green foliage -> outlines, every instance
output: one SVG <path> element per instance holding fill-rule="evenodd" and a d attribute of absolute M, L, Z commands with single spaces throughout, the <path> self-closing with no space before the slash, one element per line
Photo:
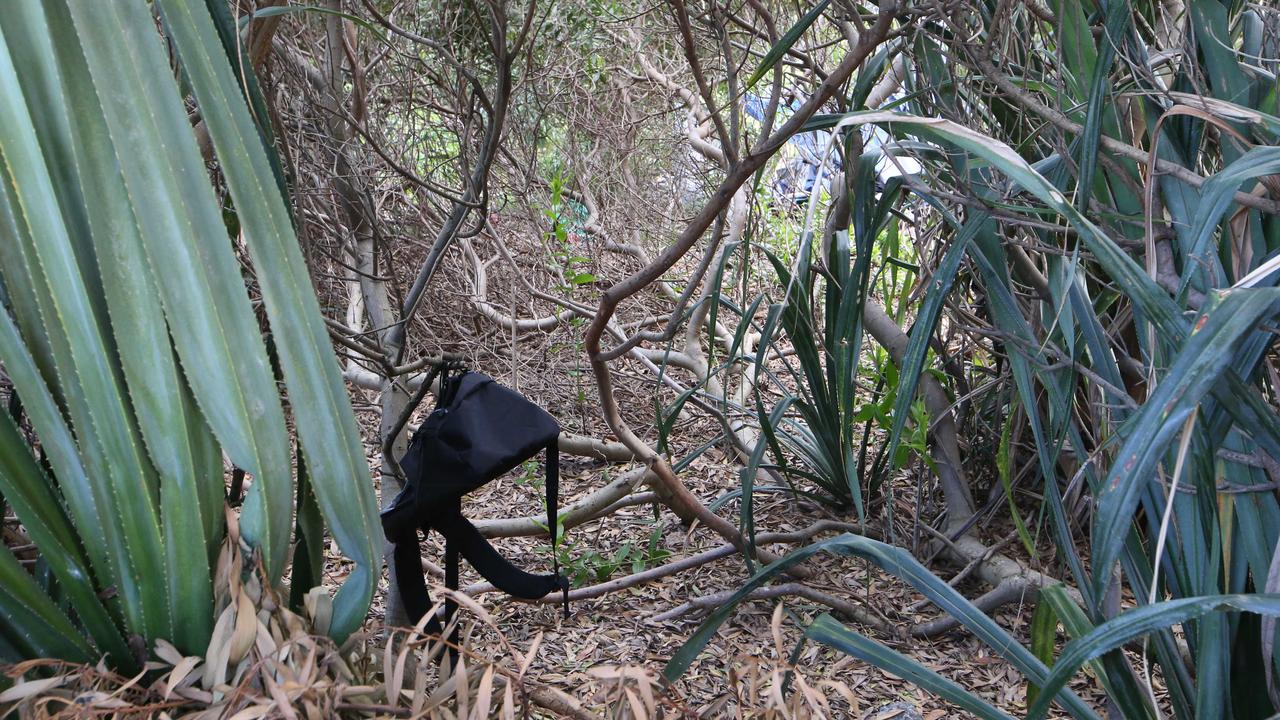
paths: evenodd
<path fill-rule="evenodd" d="M 707 620 L 676 653 L 665 668 L 664 675 L 668 680 L 674 680 L 682 675 L 718 629 L 749 594 L 792 566 L 820 553 L 864 559 L 907 582 L 941 609 L 956 618 L 996 653 L 1037 684 L 1045 685 L 1050 675 L 1049 669 L 1005 630 L 946 583 L 928 570 L 903 549 L 851 534 L 846 534 L 808 545 L 758 571 L 723 604 L 713 611 Z M 922 675 L 932 673 L 910 659 L 888 654 L 867 653 L 864 659 L 897 674 L 909 666 Z M 1093 718 L 1097 717 L 1080 699 L 1065 689 L 1059 689 L 1055 696 L 1076 717 Z"/>
<path fill-rule="evenodd" d="M 611 551 L 601 552 L 596 549 L 597 543 L 585 544 L 579 543 L 566 531 L 557 550 L 561 568 L 575 587 L 583 587 L 607 581 L 620 571 L 634 574 L 662 564 L 671 556 L 671 552 L 659 546 L 662 538 L 662 527 L 655 521 L 645 544 L 637 544 L 630 540 L 624 541 Z"/>
<path fill-rule="evenodd" d="M 1038 660 L 1051 667 L 1054 660 L 1055 647 L 1057 632 L 1057 616 L 1048 600 L 1042 596 L 1037 603 L 1031 622 L 1031 650 Z M 1028 704 L 1034 703 L 1040 692 L 1040 688 L 1036 684 L 1028 683 L 1026 695 Z"/>
<path fill-rule="evenodd" d="M 596 276 L 584 270 L 591 260 L 576 253 L 574 240 L 585 236 L 583 225 L 586 219 L 586 209 L 582 204 L 572 200 L 567 201 L 563 196 L 566 179 L 562 173 L 557 170 L 550 182 L 551 195 L 549 206 L 542 212 L 552 227 L 546 238 L 552 249 L 551 253 L 560 274 L 564 277 L 566 285 L 559 288 L 562 292 L 571 293 L 576 287 L 593 283 L 597 280 Z"/>
<path fill-rule="evenodd" d="M 877 154 L 867 153 L 850 172 L 849 184 L 855 189 L 852 209 L 837 203 L 831 212 L 840 214 L 823 264 L 815 266 L 811 246 L 814 233 L 807 225 L 802 232 L 801 247 L 792 266 L 766 249 L 785 296 L 769 307 L 755 359 L 756 415 L 776 464 L 784 475 L 813 485 L 832 504 L 853 506 L 861 520 L 865 515 L 864 461 L 868 435 L 855 433 L 855 427 L 877 417 L 876 408 L 858 402 L 858 380 L 862 362 L 863 312 L 871 283 L 871 260 L 875 247 L 889 223 L 891 206 L 899 200 L 896 186 L 877 199 L 874 191 Z M 785 383 L 767 367 L 769 355 L 783 351 L 783 332 L 789 348 L 794 348 L 796 363 L 786 362 L 785 369 L 792 383 Z M 744 473 L 743 512 L 744 525 L 750 525 L 752 479 L 763 460 L 763 444 Z M 765 406 L 762 386 L 769 385 L 782 396 L 771 408 Z"/>
<path fill-rule="evenodd" d="M 793 263 L 774 262 L 786 294 L 764 321 L 762 346 L 781 333 L 795 346 L 794 390 L 756 413 L 777 459 L 793 458 L 802 466 L 788 469 L 835 496 L 843 480 L 854 477 L 843 431 L 854 419 L 889 423 L 886 453 L 920 442 L 906 429 L 920 424 L 912 412 L 919 377 L 929 369 L 928 344 L 958 276 L 981 303 L 968 309 L 988 324 L 998 361 L 990 370 L 1003 397 L 986 423 L 999 433 L 999 481 L 1020 540 L 1031 554 L 1037 551 L 1030 517 L 1014 501 L 1015 477 L 1038 483 L 1042 502 L 1034 527 L 1045 528 L 1077 593 L 1079 604 L 1062 587 L 1044 590 L 1032 635 L 1038 661 L 1009 660 L 1044 692 L 1032 695 L 1032 717 L 1056 702 L 1077 718 L 1094 713 L 1057 693 L 1086 664 L 1125 718 L 1155 717 L 1148 681 L 1120 646 L 1141 638 L 1177 718 L 1244 717 L 1266 702 L 1265 691 L 1280 662 L 1274 642 L 1280 505 L 1260 458 L 1280 458 L 1280 415 L 1276 414 L 1272 328 L 1280 315 L 1280 225 L 1274 212 L 1279 169 L 1275 30 L 1245 3 L 1188 0 L 1186 20 L 1166 48 L 1152 20 L 1166 13 L 1165 3 L 1050 3 L 1056 24 L 1043 23 L 1024 3 L 1009 5 L 1011 37 L 1026 37 L 1016 69 L 996 64 L 1014 90 L 990 93 L 950 62 L 947 33 L 919 33 L 913 42 L 916 78 L 903 105 L 909 112 L 860 111 L 812 118 L 808 128 L 844 129 L 875 123 L 898 139 L 933 151 L 921 154 L 929 185 L 912 187 L 919 199 L 936 210 L 949 245 L 937 258 L 920 258 L 930 268 L 897 384 L 887 381 L 854 412 L 842 407 L 843 353 L 858 346 L 855 303 L 865 279 L 861 232 L 874 227 L 874 192 L 849 174 L 856 190 L 847 244 L 855 247 L 851 269 L 838 258 L 811 263 L 804 242 Z M 823 619 L 814 623 L 809 636 L 908 678 L 956 703 L 979 702 L 955 687 Z M 672 660 L 667 676 L 676 677 L 730 612 L 728 602 Z M 903 563 L 878 563 L 932 598 L 938 578 Z M 1064 500 L 1067 488 L 1087 494 L 1093 510 L 1083 526 Z M 967 607 L 937 603 L 985 640 L 982 620 Z M 825 548 L 834 552 L 864 552 L 871 541 L 847 538 Z M 1106 598 L 1122 589 L 1139 605 L 1118 614 Z M 1146 152 L 1160 167 L 1146 167 L 1107 137 Z M 743 590 L 766 583 L 778 567 L 757 572 Z M 1057 622 L 1071 641 L 1053 658 Z M 846 494 L 858 507 L 867 488 L 850 482 Z M 1145 66 L 1159 54 L 1184 58 L 1176 65 Z M 1015 446 L 1031 449 L 1031 466 L 1018 468 Z M 1046 107 L 1015 103 L 1014 89 Z M 1062 132 L 1054 112 L 1080 127 Z"/>
<path fill-rule="evenodd" d="M 915 661 L 859 634 L 842 625 L 828 614 L 824 613 L 814 620 L 805 631 L 807 637 L 888 671 L 940 696 L 962 709 L 982 718 L 992 718 L 1003 720 L 1011 717 L 968 692 L 958 685 Z"/>
<path fill-rule="evenodd" d="M 747 89 L 751 87 L 782 59 L 786 52 L 790 50 L 799 39 L 820 16 L 829 4 L 829 0 L 821 0 L 810 9 L 771 47 L 762 60 L 760 65 L 746 83 Z"/>
<path fill-rule="evenodd" d="M 213 627 L 212 564 L 223 533 L 223 453 L 255 478 L 241 517 L 243 535 L 256 547 L 269 580 L 278 583 L 287 568 L 295 502 L 291 440 L 269 355 L 216 194 L 199 153 L 165 43 L 171 43 L 211 139 L 256 276 L 281 375 L 293 406 L 298 443 L 308 470 L 298 534 L 318 551 L 320 514 L 342 549 L 356 562 L 334 601 L 331 635 L 342 639 L 364 621 L 379 566 L 375 502 L 354 419 L 264 138 L 269 137 L 252 119 L 240 68 L 232 66 L 217 23 L 230 20 L 200 3 L 158 1 L 164 36 L 143 1 L 20 3 L 0 17 L 0 354 L 53 479 L 11 418 L 0 419 L 0 488 L 53 572 L 31 577 L 6 549 L 0 553 L 0 631 L 11 660 L 35 655 L 90 661 L 107 654 L 110 663 L 132 673 L 141 661 L 122 638 L 169 639 L 185 653 L 203 653 Z"/>
<path fill-rule="evenodd" d="M 923 400 L 918 398 L 910 403 L 907 414 L 909 419 L 909 431 L 904 433 L 891 458 L 883 445 L 878 448 L 876 456 L 867 466 L 870 475 L 878 481 L 884 478 L 886 473 L 904 467 L 911 457 L 916 457 L 928 467 L 936 471 L 936 467 L 928 451 L 928 432 L 929 422 L 928 411 Z M 872 427 L 888 432 L 893 426 L 900 385 L 900 375 L 896 367 L 881 350 L 878 354 L 881 361 L 880 380 L 878 396 L 859 406 L 852 418 L 852 422 L 867 426 L 868 433 Z"/>
<path fill-rule="evenodd" d="M 671 557 L 671 552 L 661 547 L 662 528 L 655 518 L 646 542 L 638 544 L 630 540 L 624 541 L 611 551 L 599 552 L 597 542 L 580 542 L 578 533 L 566 528 L 558 520 L 556 555 L 559 566 L 576 588 L 607 581 L 620 571 L 636 573 L 661 564 Z M 516 486 L 529 488 L 537 492 L 545 505 L 544 484 L 541 461 L 533 459 L 523 462 L 520 473 L 512 480 Z M 539 552 L 551 553 L 550 545 L 539 548 Z M 607 471 L 602 478 L 608 482 Z"/>
<path fill-rule="evenodd" d="M 539 491 L 544 487 L 544 480 L 541 473 L 542 465 L 540 461 L 536 458 L 527 460 L 521 464 L 521 473 L 513 479 L 516 486 L 527 486 Z M 545 504 L 545 497 L 543 501 Z"/>

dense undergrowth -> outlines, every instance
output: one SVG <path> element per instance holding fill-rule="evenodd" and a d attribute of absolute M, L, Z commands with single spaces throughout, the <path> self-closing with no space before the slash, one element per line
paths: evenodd
<path fill-rule="evenodd" d="M 473 2 L 433 6 L 388 1 L 17 3 L 0 17 L 0 362 L 7 413 L 0 417 L 0 492 L 6 512 L 0 566 L 0 660 L 17 664 L 11 700 L 110 692 L 116 679 L 142 672 L 145 704 L 184 688 L 183 709 L 229 710 L 243 692 L 259 692 L 261 713 L 308 701 L 316 712 L 502 714 L 533 704 L 552 712 L 587 712 L 526 673 L 537 648 L 516 649 L 484 606 L 470 642 L 505 647 L 503 658 L 476 652 L 477 668 L 433 666 L 425 637 L 356 648 L 380 575 L 374 486 L 388 502 L 399 482 L 380 454 L 403 452 L 408 404 L 431 364 L 460 359 L 536 396 L 565 426 L 561 452 L 582 457 L 587 479 L 562 508 L 563 560 L 583 600 L 659 582 L 735 556 L 742 569 L 688 610 L 710 614 L 665 660 L 665 670 L 599 668 L 606 705 L 636 715 L 690 712 L 671 690 L 743 600 L 784 597 L 806 609 L 786 616 L 793 657 L 844 657 L 877 666 L 977 716 L 1103 713 L 1079 684 L 1095 684 L 1123 717 L 1264 717 L 1279 709 L 1275 616 L 1280 613 L 1280 425 L 1274 333 L 1280 308 L 1280 12 L 1268 4 L 1221 0 L 1008 0 L 764 3 Z M 970 632 L 1023 678 L 1023 705 L 997 707 L 890 639 Z M 919 623 L 877 616 L 874 602 L 817 581 L 850 566 L 893 576 L 940 612 Z M 533 472 L 511 482 L 512 498 L 479 526 L 491 537 L 544 535 Z M 777 658 L 769 711 L 838 713 Z M 643 536 L 613 547 L 581 528 L 651 505 Z M 722 545 L 681 553 L 673 518 Z M 248 474 L 244 507 L 225 505 L 226 481 Z M 388 629 L 404 622 L 394 593 L 377 604 Z M 1029 607 L 1028 630 L 997 621 L 1009 605 Z M 691 481 L 713 456 L 733 470 Z M 350 561 L 335 572 L 329 538 Z"/>

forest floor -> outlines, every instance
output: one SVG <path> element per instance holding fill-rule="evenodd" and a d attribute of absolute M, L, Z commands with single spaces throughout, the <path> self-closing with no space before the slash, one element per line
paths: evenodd
<path fill-rule="evenodd" d="M 659 679 L 665 665 L 727 594 L 738 588 L 749 574 L 741 555 L 729 552 L 719 559 L 643 584 L 571 603 L 567 619 L 559 603 L 529 604 L 495 592 L 480 593 L 465 625 L 462 646 L 471 668 L 502 668 L 526 682 L 550 693 L 583 717 L 816 717 L 899 720 L 969 717 L 905 679 L 803 638 L 803 628 L 829 607 L 795 595 L 743 602 L 713 636 L 685 674 L 669 688 Z M 836 614 L 840 622 L 950 679 L 1012 716 L 1026 714 L 1027 680 L 992 650 L 963 629 L 926 639 L 894 635 L 939 614 L 905 583 L 859 559 L 822 555 L 808 561 L 807 587 L 853 605 L 876 626 Z M 561 542 L 562 567 L 578 587 L 617 579 L 723 547 L 723 539 L 703 527 L 685 528 L 670 511 L 641 503 L 569 530 Z M 501 357 L 475 364 L 552 410 L 567 429 L 596 438 L 608 437 L 604 426 L 591 420 L 589 379 L 575 372 L 535 373 L 533 364 L 573 368 L 550 347 L 530 355 L 516 379 L 503 375 Z M 309 646 L 354 672 L 315 676 L 317 684 L 365 686 L 376 697 L 401 658 L 384 640 L 384 580 L 362 634 L 335 660 L 332 645 L 317 639 Z M 464 513 L 473 519 L 536 515 L 544 510 L 540 463 L 494 481 L 466 498 Z M 754 509 L 757 532 L 796 532 L 821 521 L 853 522 L 816 505 L 797 503 L 789 493 L 758 493 Z M 716 447 L 695 458 L 679 477 L 708 506 L 738 486 L 739 462 Z M 629 464 L 608 464 L 562 455 L 561 507 L 631 469 Z M 64 668 L 69 699 L 77 686 L 104 702 L 113 702 L 137 680 L 104 676 L 88 668 Z M 498 551 L 531 572 L 549 571 L 551 548 L 545 537 L 496 539 Z M 912 547 L 914 511 L 934 512 L 928 496 L 917 503 L 914 476 L 906 475 L 895 486 L 898 543 Z M 352 389 L 371 470 L 378 466 L 377 414 L 371 393 Z M 985 541 L 1034 566 L 1002 513 L 981 529 Z M 680 419 L 672 454 L 678 457 L 703 444 L 715 431 L 709 419 Z M 1028 647 L 1034 605 L 1023 603 L 1001 607 L 994 619 Z M 648 378 L 636 372 L 618 391 L 634 410 L 633 427 L 649 430 L 644 418 Z M 447 685 L 429 662 L 404 670 L 405 703 L 411 699 L 416 681 L 429 692 Z M 343 582 L 351 566 L 332 542 L 326 552 L 326 584 L 330 592 Z M 1105 696 L 1086 671 L 1077 675 L 1071 689 L 1100 710 Z M 438 570 L 444 551 L 438 534 L 422 543 L 423 558 Z M 155 693 L 169 694 L 160 684 L 139 695 L 137 707 L 158 707 Z M 736 524 L 740 506 L 730 497 L 716 511 Z M 233 697 L 205 706 L 209 718 L 231 710 Z M 954 586 L 971 599 L 985 589 L 964 578 Z M 198 658 L 173 659 L 174 672 L 190 672 Z M 461 587 L 482 579 L 464 562 Z M 244 667 L 229 679 L 246 692 Z M 953 578 L 959 569 L 934 567 L 943 578 Z M 1052 556 L 1047 538 L 1039 549 L 1041 560 Z M 798 546 L 771 546 L 779 554 Z M 279 635 L 274 619 L 263 626 Z M 317 672 L 311 660 L 299 671 Z M 440 599 L 438 574 L 432 596 Z"/>
<path fill-rule="evenodd" d="M 714 636 L 687 673 L 663 695 L 659 676 L 666 662 L 699 627 L 709 611 L 698 607 L 675 617 L 663 616 L 686 603 L 735 590 L 748 575 L 742 556 L 733 554 L 700 567 L 593 599 L 574 601 L 566 620 L 559 604 L 527 604 L 490 591 L 478 597 L 497 627 L 476 625 L 464 641 L 468 653 L 502 664 L 506 642 L 522 655 L 537 646 L 525 677 L 564 692 L 594 714 L 629 705 L 632 717 L 649 713 L 640 709 L 656 702 L 662 716 L 675 717 L 686 711 L 701 717 L 747 716 L 936 719 L 968 716 L 905 680 L 814 642 L 806 643 L 793 659 L 804 625 L 829 608 L 795 596 L 744 602 Z M 637 505 L 571 530 L 561 544 L 569 572 L 579 574 L 574 587 L 606 581 L 723 546 L 723 540 L 705 528 L 686 529 L 668 510 L 655 515 L 652 505 Z M 961 629 L 928 639 L 895 637 L 840 616 L 843 623 L 942 674 L 1014 716 L 1026 713 L 1027 682 L 1016 670 L 971 634 Z M 832 596 L 846 599 L 893 628 L 904 628 L 936 618 L 938 612 L 908 585 L 861 560 L 822 555 L 807 564 L 815 573 L 805 584 Z M 463 509 L 471 519 L 536 514 L 542 510 L 542 486 L 537 477 L 518 471 L 469 495 Z M 834 515 L 777 493 L 759 495 L 755 507 L 757 532 L 795 532 Z M 716 448 L 698 457 L 680 476 L 695 495 L 708 504 L 736 486 L 740 466 Z M 585 468 L 562 456 L 568 467 L 561 480 L 561 506 L 627 470 L 625 466 Z M 495 546 L 518 565 L 538 573 L 550 568 L 550 547 L 545 537 L 496 539 Z M 531 377 L 521 377 L 521 390 L 550 408 L 573 408 L 569 391 Z M 1028 646 L 1033 604 L 1013 604 L 998 611 L 995 619 Z M 380 654 L 384 605 L 378 597 L 367 627 L 372 653 Z M 1081 672 L 1071 689 L 1099 708 L 1104 697 L 1097 683 Z M 438 566 L 443 560 L 443 544 L 435 533 L 423 545 L 424 558 Z M 897 498 L 901 518 L 910 518 L 915 494 L 910 487 Z M 1014 528 L 993 526 L 983 530 L 992 544 L 1011 538 Z M 965 579 L 956 588 L 972 599 L 984 589 Z M 717 511 L 736 523 L 739 505 L 732 499 Z M 697 427 L 684 427 L 681 436 L 691 447 L 699 445 Z M 481 580 L 464 562 L 461 587 Z M 332 562 L 329 570 L 336 585 L 344 571 Z M 1020 553 L 1017 541 L 1003 543 L 1006 552 Z M 363 426 L 376 428 L 372 411 Z M 378 456 L 369 442 L 371 463 Z M 942 573 L 950 579 L 957 567 Z"/>
<path fill-rule="evenodd" d="M 463 637 L 464 656 L 474 667 L 500 667 L 553 694 L 590 717 L 820 717 L 889 720 L 969 717 L 905 679 L 813 642 L 802 644 L 804 626 L 830 607 L 793 595 L 749 601 L 737 607 L 680 679 L 667 688 L 659 678 L 665 665 L 707 618 L 708 607 L 687 607 L 701 601 L 714 607 L 750 575 L 741 556 L 732 552 L 714 561 L 630 588 L 572 602 L 566 619 L 559 603 L 529 604 L 495 592 L 482 593 Z M 909 585 L 861 560 L 824 554 L 809 561 L 805 586 L 853 605 L 881 629 L 836 614 L 840 622 L 950 679 L 1012 716 L 1026 714 L 1028 685 L 1021 674 L 971 634 L 961 629 L 930 638 L 900 637 L 882 628 L 901 631 L 939 616 Z M 601 440 L 610 436 L 598 416 L 594 384 L 584 367 L 574 325 L 520 338 L 513 354 L 506 338 L 481 328 L 468 338 L 466 322 L 457 322 L 430 341 L 442 351 L 466 351 L 474 367 L 519 390 L 554 413 L 566 430 Z M 704 527 L 685 528 L 670 511 L 641 503 L 569 530 L 561 542 L 562 566 L 579 587 L 616 579 L 722 547 L 724 540 Z M 464 513 L 473 520 L 541 514 L 544 502 L 540 463 L 495 481 L 465 498 Z M 342 682 L 369 687 L 374 698 L 398 670 L 396 649 L 388 651 L 384 638 L 385 580 L 364 629 L 341 661 L 356 671 Z M 753 514 L 757 532 L 795 532 L 824 520 L 851 523 L 855 518 L 796 501 L 787 492 L 757 493 Z M 716 446 L 694 459 L 679 477 L 707 506 L 739 486 L 740 463 Z M 654 436 L 654 378 L 646 369 L 624 367 L 616 392 L 630 425 L 643 435 Z M 562 454 L 561 507 L 632 468 L 629 464 L 594 462 Z M 916 541 L 911 518 L 938 512 L 927 481 L 919 499 L 914 471 L 908 469 L 895 483 L 896 538 L 910 549 Z M 545 537 L 496 539 L 495 547 L 519 566 L 534 572 L 549 572 L 551 547 Z M 986 542 L 1053 576 L 1061 577 L 1060 568 L 1035 564 L 1017 540 L 1006 513 L 998 513 L 980 529 Z M 379 417 L 374 393 L 351 387 L 373 477 L 381 459 L 376 438 Z M 677 421 L 671 437 L 673 458 L 683 457 L 715 435 L 714 422 L 693 414 Z M 1029 647 L 1032 603 L 1001 607 L 994 619 Z M 332 542 L 326 552 L 326 584 L 332 592 L 351 569 Z M 1087 673 L 1079 673 L 1070 687 L 1092 706 L 1102 709 L 1103 691 Z M 91 684 L 93 674 L 80 669 L 80 681 L 108 699 L 135 681 L 123 677 Z M 438 534 L 422 542 L 423 559 L 438 567 L 445 554 Z M 416 680 L 430 690 L 447 685 L 437 676 L 415 678 L 410 665 L 402 687 L 411 694 Z M 727 499 L 716 511 L 736 525 L 740 511 L 737 499 Z M 965 578 L 955 588 L 972 599 L 986 589 Z M 461 586 L 482 580 L 464 562 Z M 1038 549 L 1042 563 L 1052 557 L 1052 545 L 1045 537 Z M 960 568 L 933 567 L 942 577 L 952 579 Z M 797 545 L 776 545 L 770 548 L 783 554 Z M 515 655 L 528 658 L 527 666 L 517 669 Z M 429 396 L 416 419 L 420 419 L 433 402 Z M 438 672 L 427 662 L 420 676 Z M 437 575 L 432 597 L 441 598 Z"/>

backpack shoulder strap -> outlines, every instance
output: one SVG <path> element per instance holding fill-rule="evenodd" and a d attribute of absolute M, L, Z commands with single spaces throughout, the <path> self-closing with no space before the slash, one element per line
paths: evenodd
<path fill-rule="evenodd" d="M 396 577 L 396 588 L 410 624 L 415 626 L 430 611 L 432 604 L 426 581 L 426 573 L 423 567 L 419 548 L 417 530 L 410 535 L 403 536 L 394 545 L 393 555 Z M 451 543 L 446 543 L 446 586 L 455 590 L 458 583 L 458 557 Z M 444 641 L 444 628 L 440 619 L 432 613 L 423 626 L 424 634 L 438 636 Z M 456 663 L 460 629 L 455 625 L 447 643 L 446 652 L 440 659 L 447 655 L 452 663 Z M 456 603 L 448 597 L 445 604 L 445 617 L 448 622 L 453 619 L 456 609 Z M 429 533 L 431 526 L 423 523 L 421 530 L 424 535 Z"/>
<path fill-rule="evenodd" d="M 545 486 L 548 530 L 553 551 L 553 570 L 558 576 L 559 572 L 557 548 L 559 476 L 558 447 L 557 439 L 553 439 L 545 448 Z"/>
<path fill-rule="evenodd" d="M 416 625 L 428 612 L 432 605 L 428 591 L 418 543 L 418 535 L 416 529 L 411 536 L 402 537 L 394 545 L 393 560 L 396 573 L 396 585 L 407 616 L 411 624 Z M 442 631 L 441 622 L 433 614 L 428 620 L 424 628 L 427 634 L 441 635 Z M 427 531 L 428 527 L 423 527 L 423 532 Z"/>
<path fill-rule="evenodd" d="M 553 572 L 563 593 L 563 611 L 565 619 L 569 618 L 568 597 L 569 582 L 560 576 L 558 557 L 558 506 L 559 484 L 558 436 L 551 439 L 545 449 L 545 476 L 546 504 L 548 516 L 548 529 L 552 546 Z"/>
<path fill-rule="evenodd" d="M 433 508 L 432 528 L 440 532 L 446 539 L 448 553 L 456 553 L 467 560 L 477 571 L 498 589 L 518 598 L 533 600 L 541 598 L 562 586 L 558 575 L 537 575 L 523 571 L 501 556 L 468 519 L 462 516 L 455 504 L 448 503 Z M 456 583 L 448 587 L 456 590 Z"/>
<path fill-rule="evenodd" d="M 458 556 L 464 557 L 488 580 L 500 590 L 522 599 L 540 599 L 558 588 L 563 592 L 564 614 L 568 617 L 568 581 L 559 574 L 557 546 L 559 471 L 557 440 L 553 439 L 545 448 L 546 496 L 548 528 L 552 544 L 554 575 L 536 575 L 523 571 L 501 556 L 470 522 L 461 513 L 460 498 L 438 504 L 424 514 L 431 519 L 420 526 L 421 532 L 426 533 L 433 529 L 441 533 L 446 541 L 446 588 L 458 589 Z M 422 565 L 418 540 L 418 527 L 411 533 L 405 533 L 396 539 L 393 556 L 396 572 L 397 588 L 410 621 L 415 624 L 430 610 L 431 602 Z M 423 627 L 430 634 L 441 635 L 443 629 L 439 619 L 433 615 Z M 453 601 L 446 601 L 446 618 L 451 618 L 455 610 Z"/>

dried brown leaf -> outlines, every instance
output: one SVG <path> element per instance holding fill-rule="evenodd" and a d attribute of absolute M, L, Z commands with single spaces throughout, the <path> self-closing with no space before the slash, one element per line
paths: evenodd
<path fill-rule="evenodd" d="M 47 678 L 31 680 L 18 683 L 0 694 L 0 704 L 20 701 L 30 697 L 42 694 L 68 683 L 74 679 L 75 675 L 64 675 Z"/>

